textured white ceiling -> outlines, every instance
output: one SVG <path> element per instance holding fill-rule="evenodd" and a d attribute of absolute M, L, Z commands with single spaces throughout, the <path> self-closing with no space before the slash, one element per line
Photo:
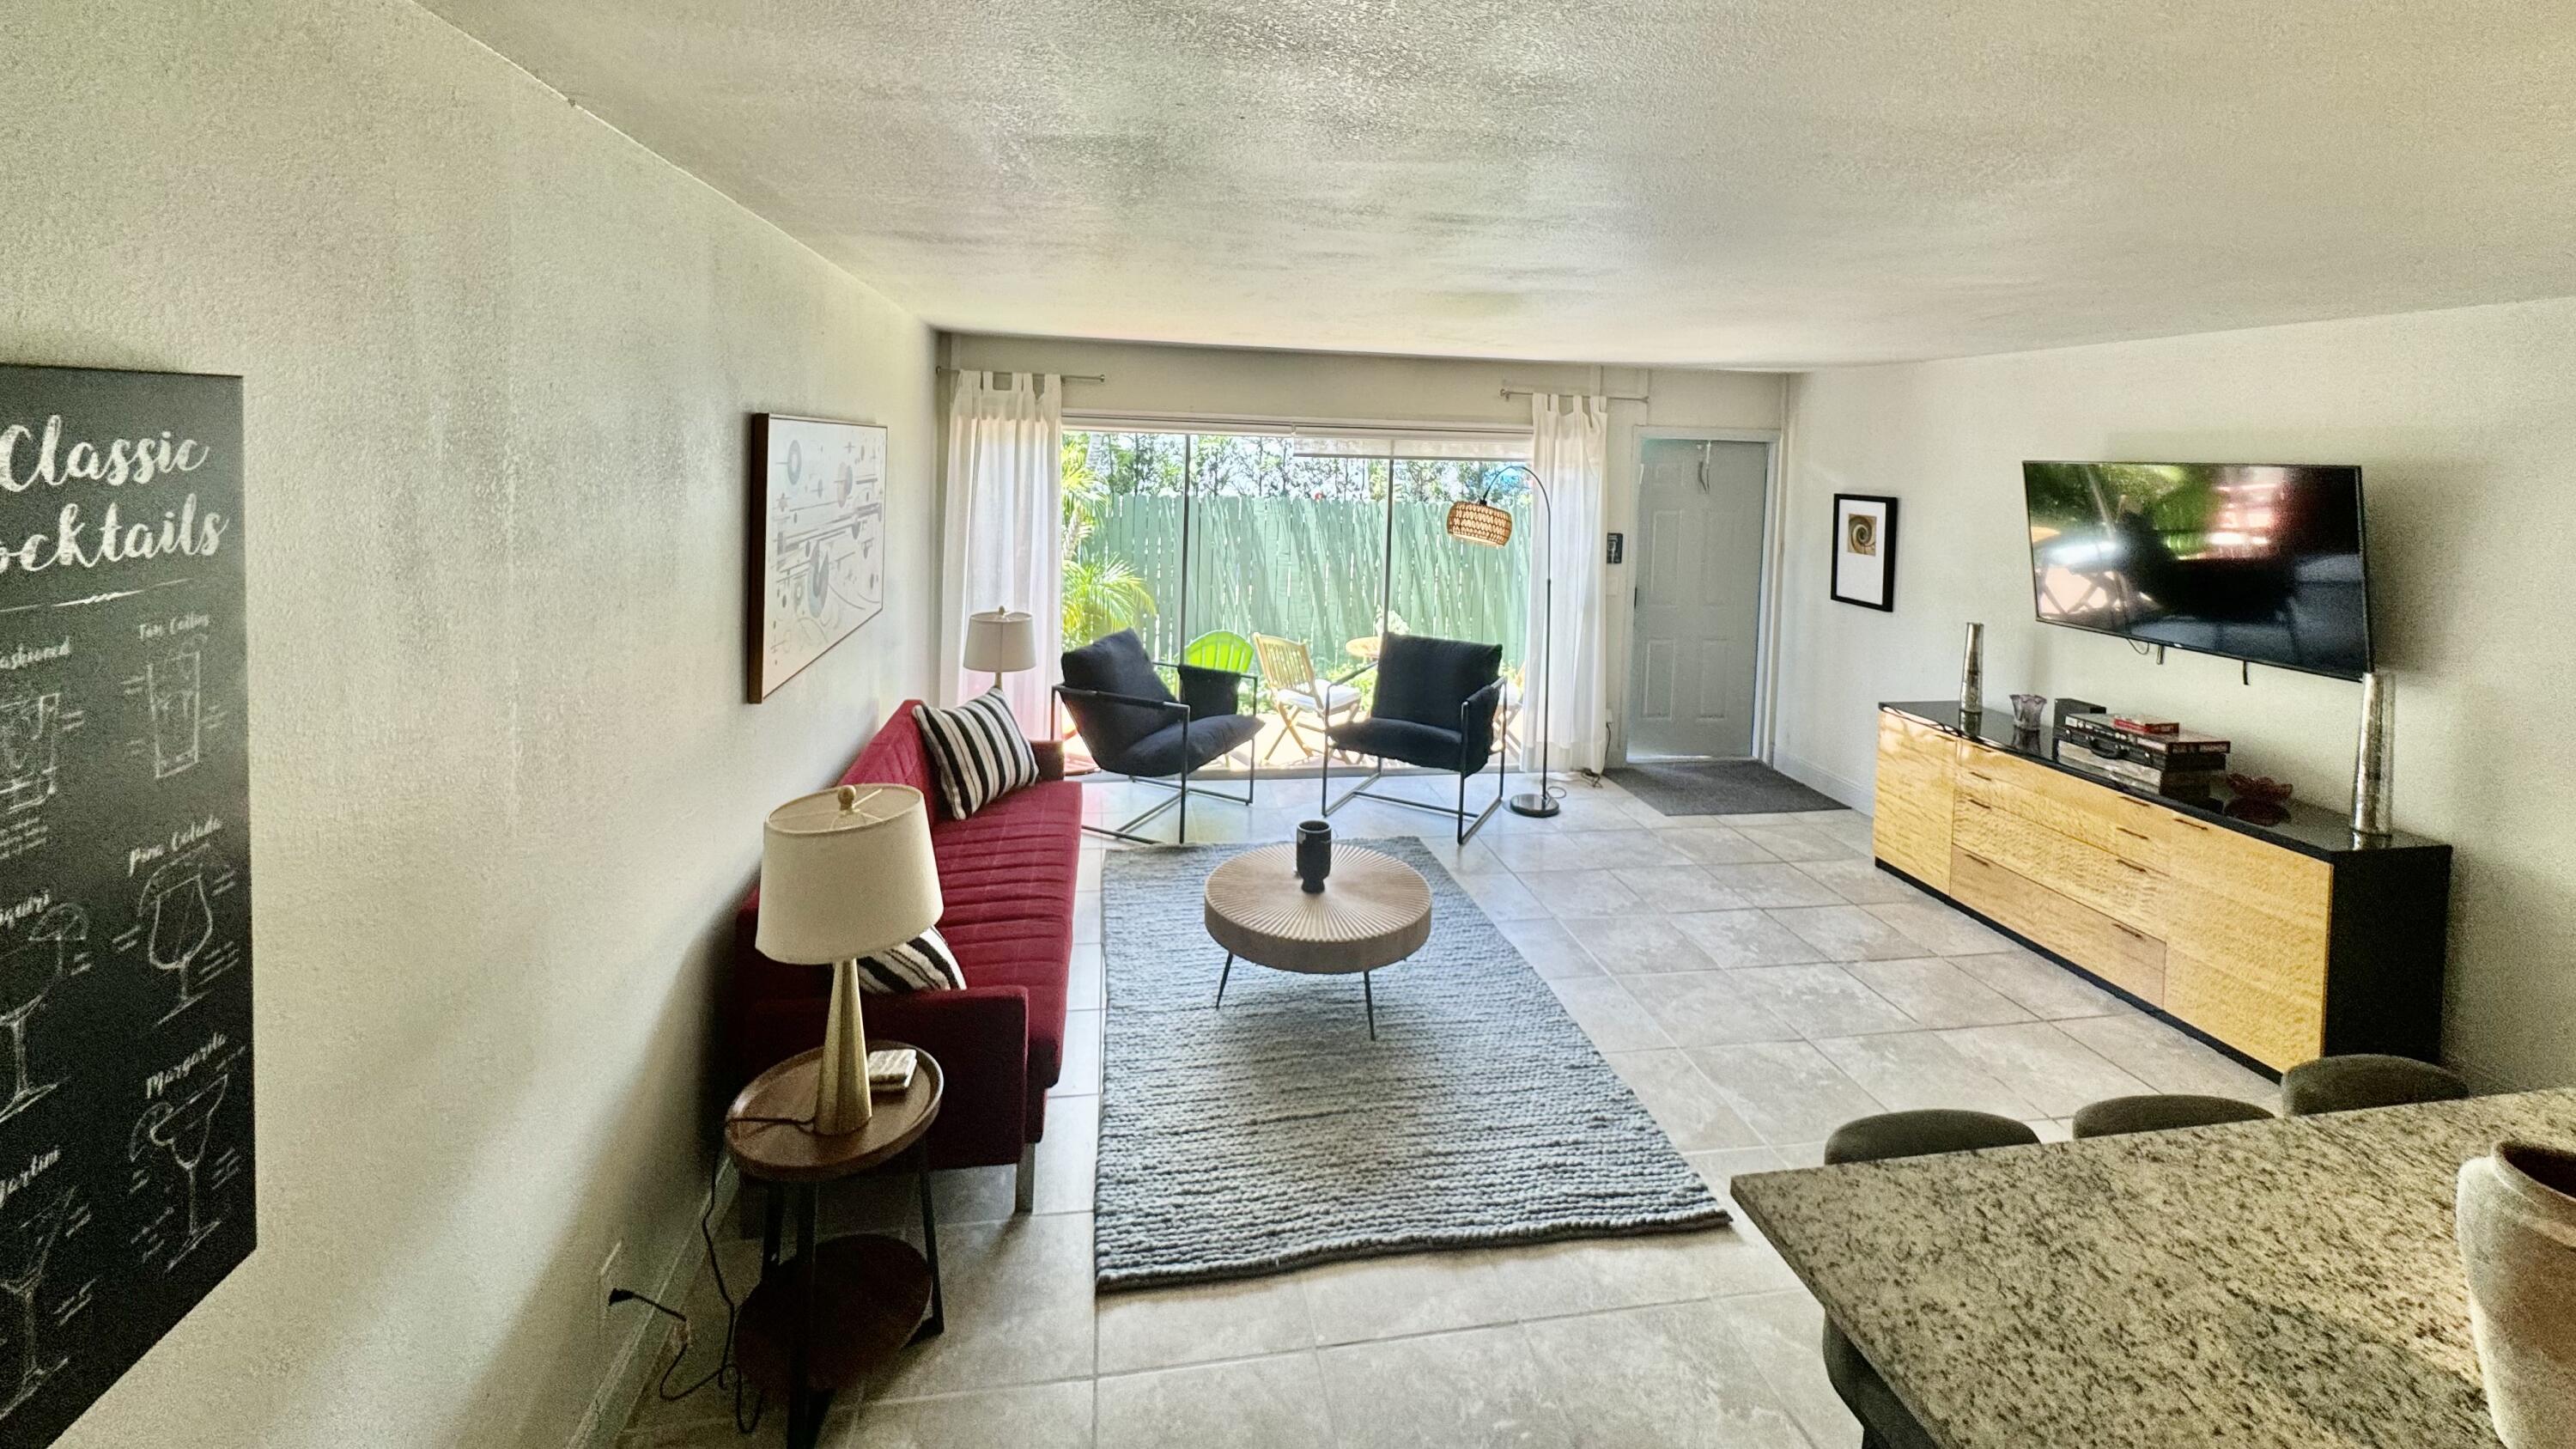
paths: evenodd
<path fill-rule="evenodd" d="M 2576 293 L 2576 5 L 2558 0 L 980 0 L 427 0 L 429 7 L 946 329 L 1334 350 L 1759 366 L 1934 357 Z"/>

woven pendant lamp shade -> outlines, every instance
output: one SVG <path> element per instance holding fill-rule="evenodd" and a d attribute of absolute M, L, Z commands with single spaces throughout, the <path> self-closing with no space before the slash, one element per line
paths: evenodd
<path fill-rule="evenodd" d="M 1508 544 L 1513 534 L 1513 516 L 1504 509 L 1479 501 L 1463 500 L 1453 504 L 1447 514 L 1446 531 L 1449 536 L 1463 542 L 1500 548 Z"/>

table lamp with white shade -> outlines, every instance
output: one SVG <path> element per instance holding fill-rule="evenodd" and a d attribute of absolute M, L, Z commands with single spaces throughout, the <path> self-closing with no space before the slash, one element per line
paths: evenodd
<path fill-rule="evenodd" d="M 1033 669 L 1037 664 L 1035 631 L 1032 616 L 1026 612 L 998 608 L 969 615 L 961 662 L 968 671 L 993 672 L 995 688 L 1000 688 L 1002 673 Z"/>
<path fill-rule="evenodd" d="M 856 959 L 909 943 L 936 924 L 944 908 L 928 830 L 929 813 L 921 791 L 902 785 L 864 783 L 801 796 L 774 809 L 765 822 L 756 949 L 780 962 L 832 965 L 832 988 L 817 1082 L 814 1131 L 828 1136 L 856 1131 L 867 1123 L 871 1109 Z"/>

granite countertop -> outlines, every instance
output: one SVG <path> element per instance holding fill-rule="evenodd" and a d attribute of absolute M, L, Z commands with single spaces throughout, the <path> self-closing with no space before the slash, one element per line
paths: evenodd
<path fill-rule="evenodd" d="M 2576 1148 L 2576 1089 L 2343 1114 L 1736 1177 L 1732 1194 L 1945 1449 L 2076 1449 L 2080 1446 L 2495 1449 L 2470 1335 L 2465 1281 L 2452 1236 L 2456 1169 L 2507 1136 Z"/>

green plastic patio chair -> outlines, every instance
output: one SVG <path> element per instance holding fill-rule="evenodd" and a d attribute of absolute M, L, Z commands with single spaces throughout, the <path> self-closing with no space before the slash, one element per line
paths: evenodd
<path fill-rule="evenodd" d="M 1222 670 L 1250 677 L 1255 672 L 1255 651 L 1250 641 L 1243 635 L 1228 631 L 1212 631 L 1199 636 L 1188 644 L 1183 653 L 1183 662 L 1193 666 Z"/>

